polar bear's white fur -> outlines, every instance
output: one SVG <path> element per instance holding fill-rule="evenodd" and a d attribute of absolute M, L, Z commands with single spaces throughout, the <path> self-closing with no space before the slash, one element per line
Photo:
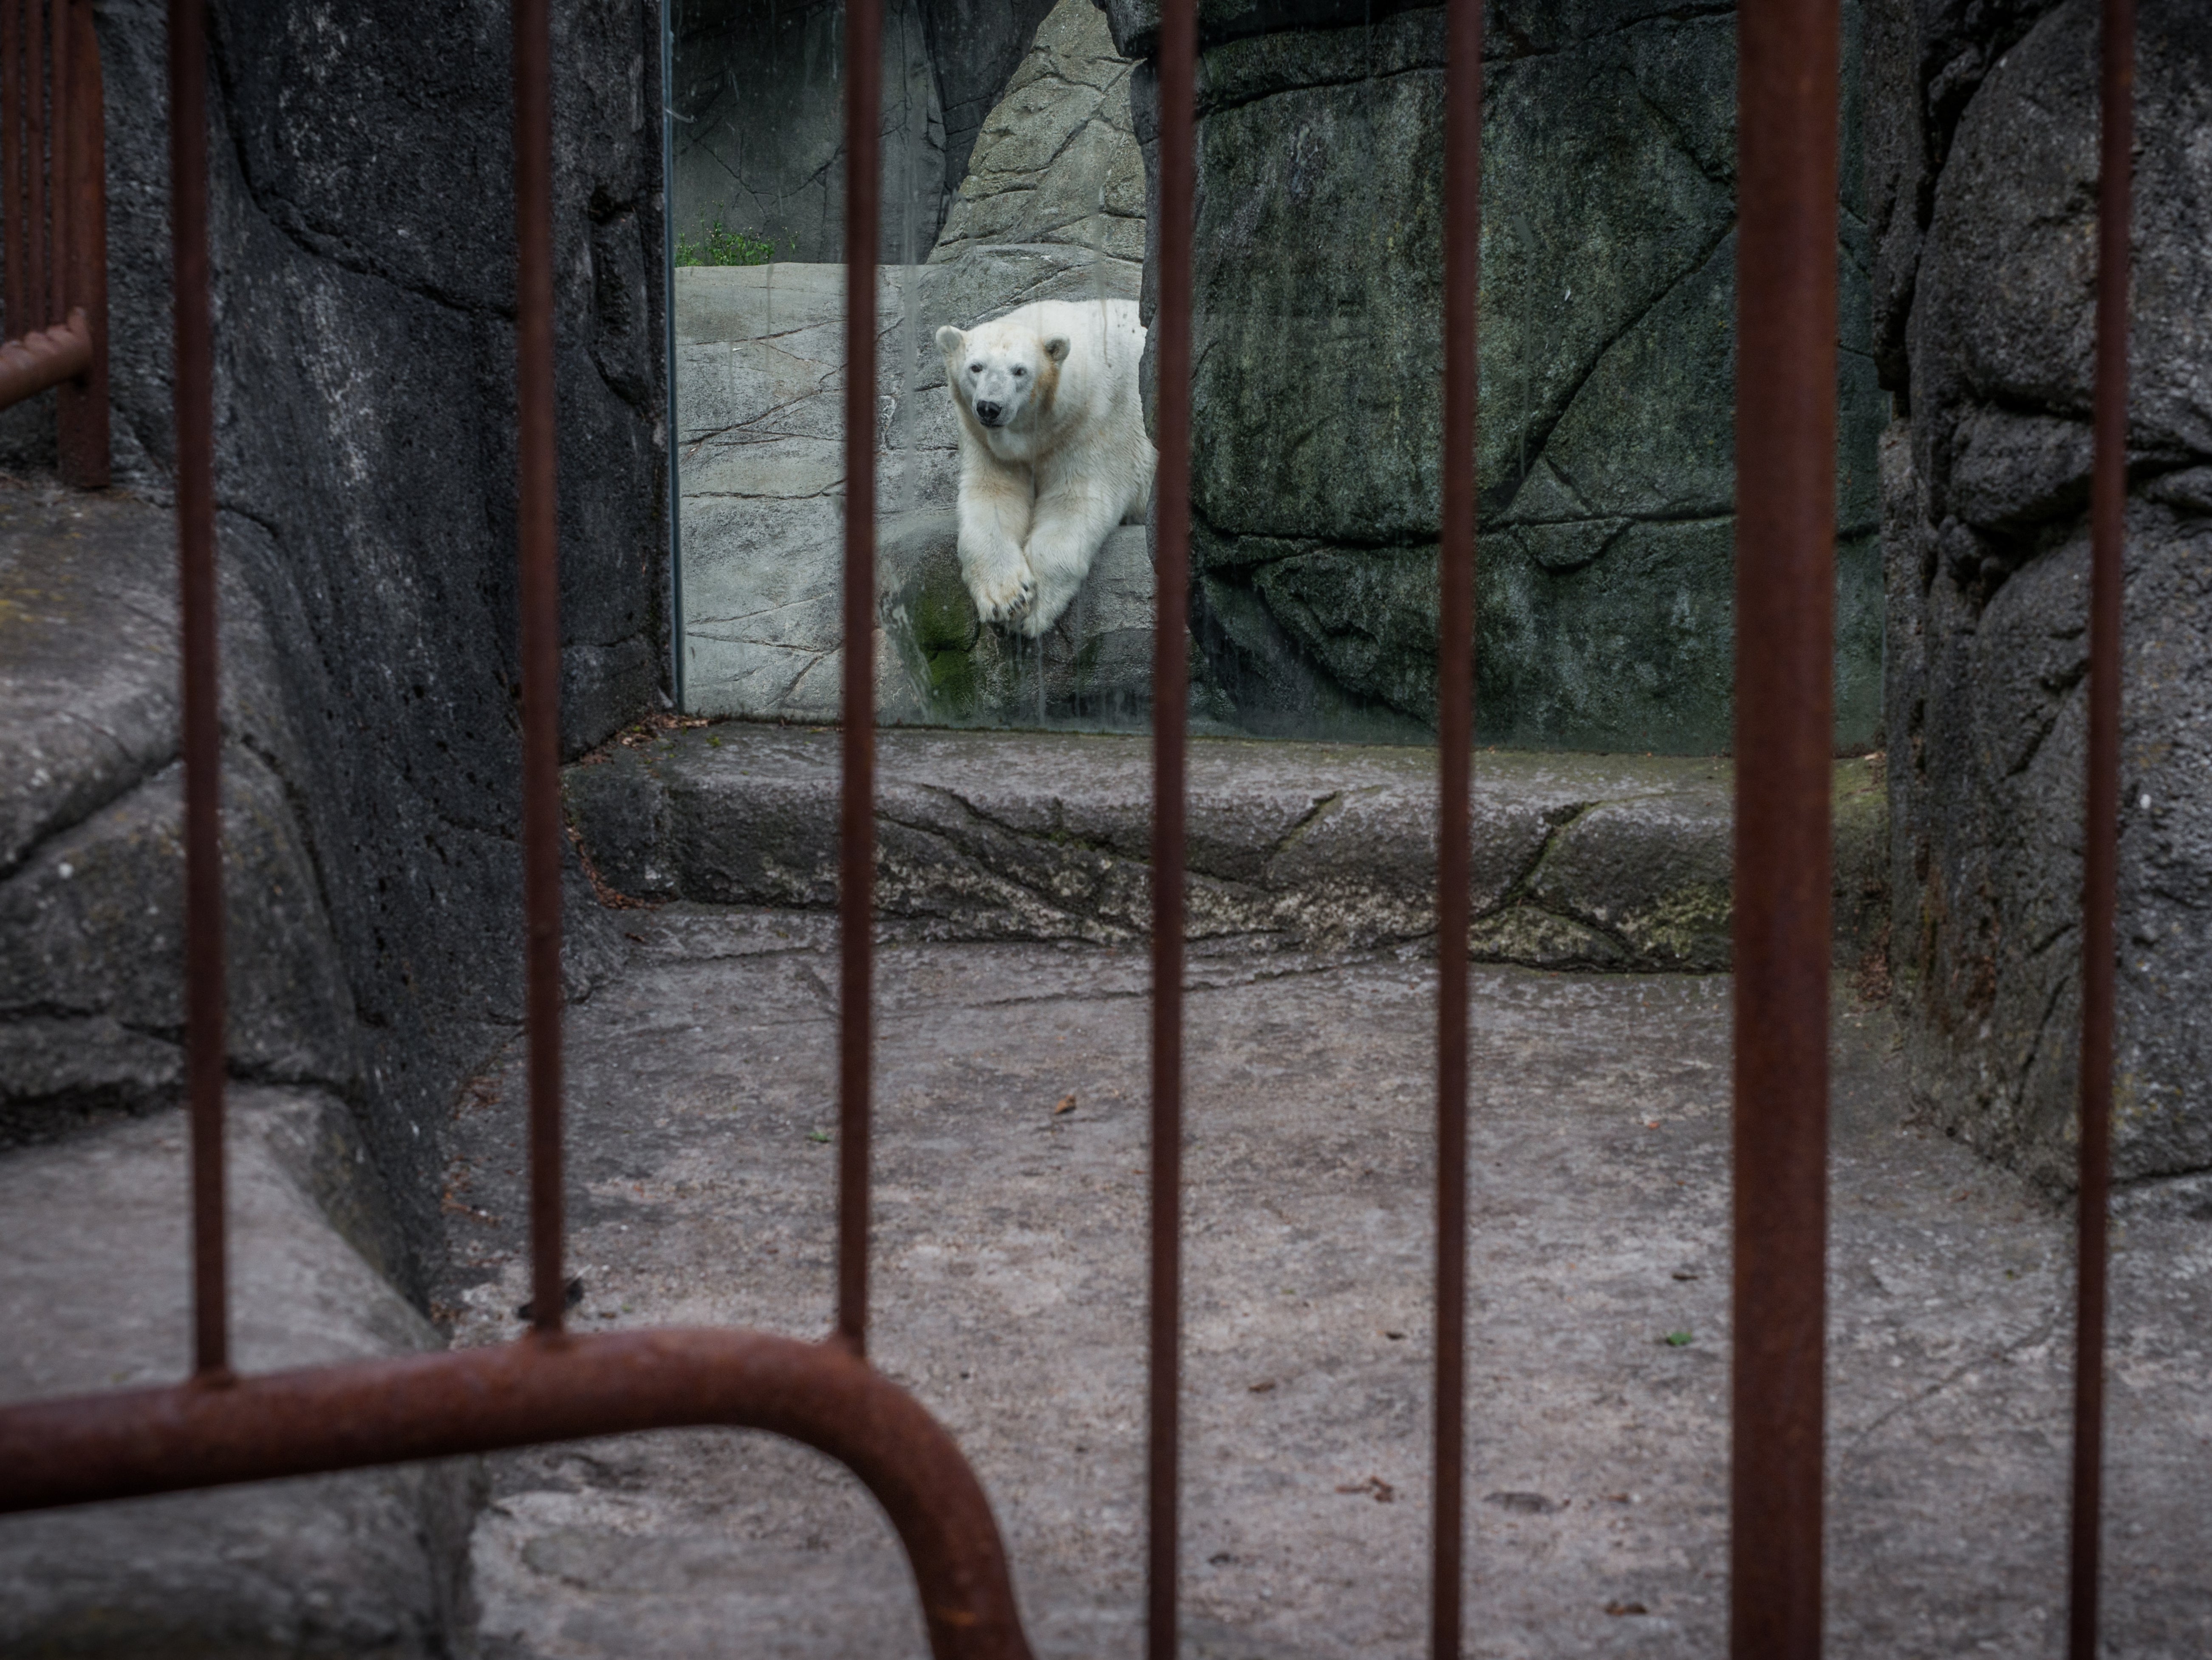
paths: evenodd
<path fill-rule="evenodd" d="M 1146 338 L 1135 302 L 1109 301 L 1035 302 L 966 332 L 948 325 L 936 331 L 959 422 L 958 556 L 963 577 L 985 622 L 1008 623 L 1032 638 L 1049 629 L 1076 596 L 1104 539 L 1124 519 L 1142 518 L 1151 492 L 1157 454 L 1144 429 L 1139 402 L 1138 367 Z"/>

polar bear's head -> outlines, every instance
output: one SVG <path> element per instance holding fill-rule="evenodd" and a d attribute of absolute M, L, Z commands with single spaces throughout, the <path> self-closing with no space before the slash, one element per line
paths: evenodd
<path fill-rule="evenodd" d="M 987 429 L 1019 428 L 1026 418 L 1050 409 L 1060 366 L 1068 357 L 1071 343 L 1066 336 L 1044 337 L 1009 319 L 986 324 L 966 332 L 948 325 L 938 330 L 935 339 L 945 356 L 948 376 L 963 406 Z"/>

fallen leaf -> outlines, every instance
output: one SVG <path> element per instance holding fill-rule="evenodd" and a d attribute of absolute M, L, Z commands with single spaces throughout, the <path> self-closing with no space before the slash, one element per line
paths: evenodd
<path fill-rule="evenodd" d="M 1338 1486 L 1335 1490 L 1340 1494 L 1362 1494 L 1370 1496 L 1378 1503 L 1387 1504 L 1394 1502 L 1396 1496 L 1395 1487 L 1377 1476 L 1371 1475 L 1359 1483 Z"/>
<path fill-rule="evenodd" d="M 1060 1098 L 1054 1109 L 1054 1113 L 1055 1116 L 1072 1112 L 1076 1110 L 1078 1104 L 1077 1098 L 1073 1092 Z"/>
<path fill-rule="evenodd" d="M 1644 1603 L 1633 1602 L 1624 1602 L 1614 1600 L 1605 1605 L 1604 1612 L 1608 1615 L 1618 1616 L 1648 1614 L 1649 1609 Z"/>

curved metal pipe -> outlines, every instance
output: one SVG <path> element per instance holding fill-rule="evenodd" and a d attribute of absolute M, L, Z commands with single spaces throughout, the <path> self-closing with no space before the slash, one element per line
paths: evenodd
<path fill-rule="evenodd" d="M 72 310 L 66 323 L 0 344 L 0 409 L 9 407 L 49 388 L 84 376 L 92 367 L 94 353 L 89 324 L 82 309 Z"/>
<path fill-rule="evenodd" d="M 15 1511 L 653 1429 L 716 1426 L 766 1430 L 813 1447 L 847 1465 L 876 1498 L 896 1528 L 914 1570 L 936 1660 L 1028 1660 L 1002 1544 L 982 1488 L 949 1435 L 912 1396 L 840 1347 L 738 1330 L 675 1329 L 586 1336 L 532 1335 L 503 1346 L 235 1378 L 221 1374 L 171 1386 L 0 1408 L 0 1511 Z"/>

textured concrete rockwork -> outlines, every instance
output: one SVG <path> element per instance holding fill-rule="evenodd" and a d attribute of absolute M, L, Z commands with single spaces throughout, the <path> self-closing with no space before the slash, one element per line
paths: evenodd
<path fill-rule="evenodd" d="M 1735 31 L 1733 9 L 1626 0 L 1593 7 L 1508 3 L 1492 7 L 1485 105 L 1479 716 L 1485 738 L 1529 746 L 1687 753 L 1724 751 L 1730 733 Z M 1340 4 L 1264 7 L 1203 7 L 1193 380 L 1194 617 L 1209 714 L 1257 731 L 1407 739 L 1434 719 L 1435 539 L 1440 460 L 1442 11 Z M 1842 204 L 1838 721 L 1838 748 L 1871 747 L 1881 720 L 1876 444 L 1881 410 L 1866 330 L 1868 252 L 1856 168 L 1845 169 Z M 1123 52 L 1149 51 L 1151 8 L 1116 3 L 1107 7 Z M 1150 70 L 1135 82 L 1139 131 L 1150 143 Z M 1846 87 L 1844 148 L 1856 155 L 1857 101 Z"/>
<path fill-rule="evenodd" d="M 476 1465 L 469 1461 L 183 1494 L 0 1519 L 0 1649 L 13 1656 L 125 1657 L 198 1655 L 248 1657 L 370 1656 L 404 1660 L 449 1655 L 467 1604 L 461 1553 L 472 1509 Z M 165 1112 L 0 1159 L 0 1319 L 12 1336 L 0 1361 L 0 1398 L 9 1401 L 177 1382 L 190 1368 L 187 1129 L 181 1115 Z M 437 1334 L 379 1272 L 404 1250 L 359 1173 L 369 1155 L 345 1107 L 321 1092 L 247 1088 L 234 1091 L 228 1148 L 234 1358 L 255 1371 L 381 1356 L 441 1346 Z"/>
<path fill-rule="evenodd" d="M 843 9 L 801 0 L 775 7 L 712 0 L 682 9 L 673 44 L 674 186 L 678 235 L 702 241 L 712 224 L 769 241 L 778 256 L 805 261 L 834 261 L 841 257 L 844 206 Z M 918 258 L 933 238 L 945 206 L 946 132 L 939 89 L 921 5 L 914 0 L 892 0 L 882 14 L 880 138 L 882 157 L 881 258 Z"/>
<path fill-rule="evenodd" d="M 234 897 L 264 905 L 259 922 L 234 909 L 242 1066 L 343 1087 L 394 1186 L 411 1237 L 433 1240 L 437 1187 L 429 1139 L 457 1075 L 517 1015 L 520 957 L 514 624 L 510 34 L 501 5 L 387 7 L 360 30 L 276 0 L 223 0 L 213 8 L 210 139 L 220 560 L 226 579 L 225 644 L 253 705 L 232 732 Z M 567 744 L 580 751 L 653 706 L 663 677 L 663 547 L 657 15 L 647 5 L 562 12 L 556 36 L 556 289 Z M 131 614 L 100 599 L 105 544 L 62 564 L 80 585 L 55 627 L 81 630 L 34 721 L 0 717 L 12 754 L 78 727 L 74 794 L 11 771 L 7 789 L 33 844 L 9 846 L 10 927 L 48 927 L 67 940 L 31 970 L 9 952 L 9 1012 L 46 1023 L 10 1091 L 61 1098 L 83 1087 L 135 1099 L 172 1077 L 174 990 L 156 995 L 174 916 L 133 933 L 127 907 L 163 900 L 158 778 L 143 804 L 123 799 L 173 755 L 173 658 L 152 658 L 173 616 L 171 528 L 149 514 L 129 581 L 159 596 Z M 116 468 L 129 487 L 162 500 L 172 456 L 164 11 L 147 0 L 118 0 L 98 9 L 106 93 Z M 73 927 L 58 887 L 64 842 L 99 844 L 105 885 Z M 102 1058 L 77 1053 L 53 1022 L 112 1019 L 120 1035 Z M 27 530 L 28 617 L 53 619 L 36 579 L 47 531 Z M 118 696 L 112 708 L 72 710 L 70 688 L 93 698 Z M 596 917 L 579 917 L 586 959 Z"/>
<path fill-rule="evenodd" d="M 52 1139 L 103 1110 L 144 1110 L 173 1098 L 182 1079 L 183 963 L 181 806 L 173 521 L 167 514 L 124 497 L 19 492 L 0 497 L 0 1142 Z M 349 981 L 333 933 L 321 879 L 284 783 L 303 766 L 272 647 L 259 612 L 233 570 L 225 584 L 225 881 L 230 950 L 229 1040 L 234 1072 L 358 1094 L 361 1057 Z"/>
<path fill-rule="evenodd" d="M 1474 970 L 1467 1652 L 1483 1660 L 1709 1659 L 1727 1651 L 1729 995 L 1724 981 Z M 1424 963 L 1280 954 L 1194 958 L 1188 1003 L 1183 1601 L 1187 1655 L 1216 1660 L 1409 1660 L 1424 1652 L 1429 1500 L 1434 986 Z M 1146 964 L 1144 952 L 1073 944 L 887 944 L 878 959 L 872 1356 L 946 1423 L 979 1471 L 1007 1541 L 1030 1636 L 1049 1660 L 1133 1655 L 1142 1649 Z M 1830 1343 L 1827 1654 L 1859 1660 L 2063 1654 L 2071 1265 L 2069 1213 L 1905 1115 L 1893 1029 L 1879 1011 L 1837 1008 Z M 836 966 L 832 918 L 698 913 L 632 917 L 629 969 L 573 1014 L 572 1213 L 579 1323 L 598 1331 L 694 1320 L 817 1335 L 833 1309 Z M 909 1576 L 882 1517 L 842 1471 L 774 1438 L 701 1433 L 636 1438 L 501 1456 L 471 1552 L 482 1651 L 526 1660 L 720 1656 L 786 1658 L 926 1654 Z M 2197 1660 L 2212 1648 L 2212 1517 L 2202 1482 L 2211 1446 L 2212 1207 L 2200 1182 L 2124 1207 L 2116 1259 L 2104 1643 L 2128 1660 Z M 453 1143 L 456 1341 L 508 1338 L 526 1291 L 520 1055 L 510 1053 L 462 1108 Z"/>
<path fill-rule="evenodd" d="M 1885 441 L 1895 969 L 1911 999 L 1915 1085 L 1936 1111 L 1978 1145 L 2056 1183 L 2071 1181 L 2076 1076 L 2097 136 L 2096 8 L 2084 0 L 1957 11 L 1883 0 L 1869 11 L 1870 191 L 1878 229 L 1876 336 L 1901 414 Z M 2148 0 L 2140 21 L 2120 859 L 2118 1170 L 2134 1177 L 2212 1166 L 2207 905 L 2212 903 L 2212 768 L 2203 714 L 2212 698 L 2212 196 L 2203 157 L 2212 137 L 2212 15 L 2185 0 Z"/>
<path fill-rule="evenodd" d="M 1146 741 L 1105 735 L 1057 737 L 887 732 L 878 749 L 878 909 L 933 938 L 1129 941 L 1143 937 L 1149 919 L 1151 778 Z M 1486 961 L 1619 969 L 1713 970 L 1729 960 L 1730 777 L 1724 762 L 1484 753 L 1476 758 L 1471 953 Z M 1193 745 L 1189 806 L 1192 935 L 1219 947 L 1308 950 L 1433 941 L 1435 781 L 1431 752 L 1210 740 Z M 570 817 L 601 879 L 641 900 L 825 907 L 835 902 L 838 768 L 836 735 L 732 724 L 617 743 L 568 769 Z M 1868 762 L 1838 764 L 1838 953 L 1855 963 L 1882 923 L 1881 780 Z"/>
<path fill-rule="evenodd" d="M 929 259 L 939 264 L 995 244 L 1071 244 L 1126 266 L 1127 291 L 1133 293 L 1143 255 L 1146 206 L 1144 170 L 1128 106 L 1130 64 L 1115 52 L 1104 18 L 1090 0 L 1060 0 L 1039 26 L 1032 45 L 984 125 Z"/>
<path fill-rule="evenodd" d="M 769 6 L 712 0 L 678 11 L 674 44 L 675 192 L 678 232 L 696 237 L 710 222 L 771 241 L 778 256 L 811 263 L 841 259 L 843 184 L 842 8 L 816 0 Z M 881 259 L 899 263 L 926 256 L 968 167 L 981 128 L 1054 0 L 896 0 L 884 10 Z"/>

